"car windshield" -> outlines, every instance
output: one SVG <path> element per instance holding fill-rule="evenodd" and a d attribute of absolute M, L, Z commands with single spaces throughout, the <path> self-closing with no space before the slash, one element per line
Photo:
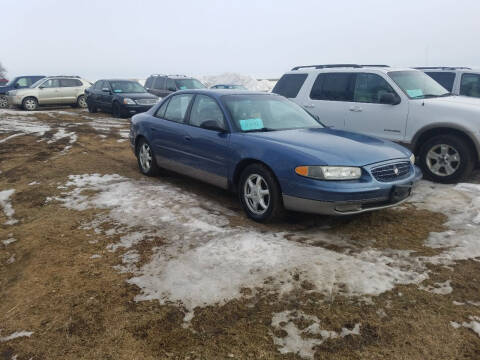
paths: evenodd
<path fill-rule="evenodd" d="M 429 76 L 422 72 L 418 71 L 395 71 L 387 73 L 390 77 L 402 90 L 410 99 L 422 99 L 436 97 L 447 96 L 451 94 L 448 91 Z"/>
<path fill-rule="evenodd" d="M 195 79 L 176 79 L 175 81 L 176 85 L 179 90 L 192 89 L 202 89 L 206 87 L 199 81 Z"/>
<path fill-rule="evenodd" d="M 139 82 L 131 81 L 110 81 L 111 86 L 114 93 L 144 93 L 146 92 L 145 88 L 138 83 Z"/>
<path fill-rule="evenodd" d="M 224 95 L 222 99 L 231 116 L 233 123 L 237 130 L 244 132 L 267 131 L 282 130 L 304 128 L 322 128 L 323 126 L 311 115 L 302 108 L 289 100 L 279 96 L 271 95 Z"/>

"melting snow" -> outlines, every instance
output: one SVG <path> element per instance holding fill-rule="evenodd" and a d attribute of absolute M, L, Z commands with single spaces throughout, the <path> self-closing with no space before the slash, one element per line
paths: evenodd
<path fill-rule="evenodd" d="M 8 190 L 0 191 L 0 206 L 3 210 L 4 213 L 7 218 L 6 225 L 12 225 L 18 222 L 18 221 L 13 218 L 14 213 L 14 209 L 9 201 L 10 196 L 16 191 L 13 189 Z"/>
<path fill-rule="evenodd" d="M 430 285 L 425 287 L 423 286 L 419 286 L 420 289 L 423 290 L 436 294 L 442 295 L 446 295 L 452 293 L 453 290 L 450 284 L 451 282 L 452 281 L 448 280 L 442 283 L 436 283 L 432 286 Z"/>
<path fill-rule="evenodd" d="M 239 73 L 224 73 L 219 75 L 203 76 L 197 77 L 202 82 L 208 87 L 218 84 L 228 84 L 241 85 L 245 86 L 248 90 L 257 91 L 263 91 L 270 92 L 276 84 L 276 81 L 266 80 L 258 80 L 250 76 L 238 74 Z"/>
<path fill-rule="evenodd" d="M 469 316 L 470 322 L 456 323 L 458 322 L 451 322 L 450 324 L 456 329 L 463 327 L 471 329 L 473 331 L 480 337 L 480 318 L 476 316 Z"/>
<path fill-rule="evenodd" d="M 360 324 L 356 324 L 353 329 L 342 328 L 340 333 L 329 330 L 324 330 L 320 328 L 320 321 L 316 316 L 308 315 L 300 311 L 286 311 L 273 314 L 272 325 L 275 330 L 286 332 L 286 335 L 282 337 L 273 336 L 274 344 L 278 346 L 281 354 L 292 353 L 296 354 L 301 357 L 313 360 L 315 352 L 314 347 L 320 345 L 328 339 L 342 338 L 349 335 L 360 335 Z M 311 324 L 303 330 L 299 329 L 295 323 L 296 320 L 309 321 Z"/>
<path fill-rule="evenodd" d="M 15 332 L 8 336 L 4 337 L 0 337 L 0 342 L 4 342 L 8 341 L 21 337 L 30 337 L 33 333 L 34 332 L 24 331 L 18 331 L 20 332 Z"/>

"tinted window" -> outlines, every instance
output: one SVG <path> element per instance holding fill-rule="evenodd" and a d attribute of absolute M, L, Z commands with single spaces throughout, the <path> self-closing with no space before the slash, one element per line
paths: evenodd
<path fill-rule="evenodd" d="M 153 79 L 154 78 L 150 77 L 146 80 L 145 84 L 145 88 L 149 89 L 152 88 Z"/>
<path fill-rule="evenodd" d="M 190 124 L 194 126 L 202 127 L 202 124 L 207 121 L 216 121 L 219 126 L 225 129 L 224 119 L 223 114 L 220 108 L 215 100 L 208 96 L 202 95 L 197 95 L 191 110 L 190 117 Z"/>
<path fill-rule="evenodd" d="M 159 90 L 163 90 L 165 89 L 165 85 L 166 81 L 165 77 L 158 77 L 155 79 L 154 88 Z"/>
<path fill-rule="evenodd" d="M 324 74 L 319 74 L 313 85 L 310 95 L 310 99 L 321 100 L 344 101 L 353 101 L 353 73 L 326 73 Z"/>
<path fill-rule="evenodd" d="M 303 85 L 307 77 L 307 74 L 285 74 L 277 83 L 273 89 L 272 92 L 277 94 L 282 95 L 288 98 L 295 98 Z"/>
<path fill-rule="evenodd" d="M 146 91 L 144 87 L 137 82 L 135 81 L 131 81 L 119 80 L 117 81 L 110 81 L 110 84 L 112 88 L 114 93 L 145 93 Z"/>
<path fill-rule="evenodd" d="M 480 97 L 480 75 L 476 74 L 463 74 L 462 76 L 460 90 L 460 95 L 470 96 L 475 97 Z"/>
<path fill-rule="evenodd" d="M 176 89 L 175 81 L 172 79 L 168 78 L 166 84 L 166 86 L 167 90 L 171 91 L 175 91 Z"/>
<path fill-rule="evenodd" d="M 380 103 L 380 99 L 384 94 L 391 93 L 395 94 L 393 88 L 380 76 L 375 74 L 361 73 L 357 73 L 356 78 L 354 92 L 354 102 L 373 103 Z"/>
<path fill-rule="evenodd" d="M 165 111 L 168 105 L 169 101 L 169 100 L 166 101 L 162 103 L 162 104 L 157 111 L 156 110 L 155 116 L 159 118 L 164 118 L 165 116 Z"/>
<path fill-rule="evenodd" d="M 82 84 L 80 80 L 76 79 L 61 79 L 60 82 L 62 87 L 77 87 L 82 86 Z"/>
<path fill-rule="evenodd" d="M 450 92 L 452 92 L 454 82 L 455 78 L 455 73 L 451 72 L 426 72 L 427 76 L 428 75 Z"/>
<path fill-rule="evenodd" d="M 95 90 L 99 90 L 100 92 L 102 89 L 103 83 L 104 81 L 102 80 L 100 80 L 96 82 L 94 86 Z"/>
<path fill-rule="evenodd" d="M 175 79 L 176 88 L 180 90 L 191 89 L 201 89 L 206 87 L 199 81 L 195 79 L 177 79 L 176 81 Z"/>
<path fill-rule="evenodd" d="M 55 88 L 60 87 L 60 80 L 58 79 L 50 79 L 46 81 L 42 84 L 43 89 L 44 88 Z"/>
<path fill-rule="evenodd" d="M 171 98 L 168 104 L 164 117 L 165 119 L 177 122 L 184 122 L 185 115 L 187 111 L 188 107 L 193 95 L 189 94 L 183 94 L 181 95 L 177 95 Z"/>

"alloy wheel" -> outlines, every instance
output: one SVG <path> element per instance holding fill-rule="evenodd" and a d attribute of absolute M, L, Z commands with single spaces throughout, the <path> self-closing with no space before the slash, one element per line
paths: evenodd
<path fill-rule="evenodd" d="M 270 195 L 270 191 L 268 185 L 266 181 L 261 175 L 257 174 L 251 174 L 247 179 L 244 184 L 244 189 L 243 194 L 245 202 L 249 210 L 253 213 L 257 215 L 262 215 L 268 210 L 270 203 L 271 196 Z"/>
<path fill-rule="evenodd" d="M 84 108 L 88 107 L 87 106 L 87 103 L 85 98 L 84 96 L 80 96 L 78 100 L 78 103 L 79 107 Z"/>
<path fill-rule="evenodd" d="M 35 100 L 33 99 L 26 99 L 24 102 L 24 106 L 26 110 L 35 110 L 37 106 L 37 104 Z"/>
<path fill-rule="evenodd" d="M 7 108 L 8 106 L 8 100 L 6 96 L 0 96 L 0 108 Z"/>
<path fill-rule="evenodd" d="M 461 158 L 459 153 L 453 146 L 446 144 L 437 144 L 430 149 L 427 154 L 426 159 L 426 163 L 429 170 L 435 175 L 444 177 L 449 176 L 453 174 L 459 169 L 461 162 Z"/>
<path fill-rule="evenodd" d="M 152 155 L 150 147 L 147 143 L 143 143 L 143 144 L 140 149 L 139 154 L 139 158 L 142 169 L 144 172 L 148 172 L 150 170 L 152 163 Z"/>

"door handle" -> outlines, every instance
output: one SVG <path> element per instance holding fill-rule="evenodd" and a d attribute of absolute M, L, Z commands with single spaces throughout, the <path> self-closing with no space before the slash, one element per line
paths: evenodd
<path fill-rule="evenodd" d="M 361 112 L 362 110 L 362 108 L 358 106 L 353 106 L 349 108 L 350 111 L 355 112 Z"/>
<path fill-rule="evenodd" d="M 307 108 L 314 108 L 314 105 L 309 104 L 305 104 L 304 107 Z"/>
<path fill-rule="evenodd" d="M 187 141 L 191 141 L 191 137 L 190 136 L 186 136 L 183 138 Z"/>

